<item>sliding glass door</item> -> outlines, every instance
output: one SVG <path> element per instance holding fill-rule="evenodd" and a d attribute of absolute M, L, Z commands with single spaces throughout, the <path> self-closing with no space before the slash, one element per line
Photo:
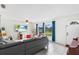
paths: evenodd
<path fill-rule="evenodd" d="M 55 21 L 51 21 L 53 22 L 48 22 L 36 24 L 36 31 L 39 35 L 39 33 L 43 33 L 48 37 L 49 41 L 53 41 L 54 42 L 56 38 L 55 37 Z"/>
<path fill-rule="evenodd" d="M 43 30 L 43 23 L 39 23 L 41 24 L 38 24 L 38 29 L 39 33 L 44 33 Z"/>
<path fill-rule="evenodd" d="M 52 22 L 49 22 L 45 23 L 45 33 L 47 36 L 50 42 L 51 40 L 52 42 Z"/>

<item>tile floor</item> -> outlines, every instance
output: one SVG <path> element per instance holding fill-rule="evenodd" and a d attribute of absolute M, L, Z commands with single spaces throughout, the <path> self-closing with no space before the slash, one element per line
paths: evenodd
<path fill-rule="evenodd" d="M 68 48 L 61 44 L 52 42 L 49 42 L 48 49 L 49 50 L 46 50 L 44 49 L 37 53 L 35 54 L 38 55 L 66 55 L 67 51 Z"/>

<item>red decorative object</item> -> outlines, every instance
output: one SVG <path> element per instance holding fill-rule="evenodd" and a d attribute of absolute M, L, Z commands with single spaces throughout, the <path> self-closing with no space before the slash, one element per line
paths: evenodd
<path fill-rule="evenodd" d="M 26 35 L 26 38 L 31 38 L 31 35 Z"/>

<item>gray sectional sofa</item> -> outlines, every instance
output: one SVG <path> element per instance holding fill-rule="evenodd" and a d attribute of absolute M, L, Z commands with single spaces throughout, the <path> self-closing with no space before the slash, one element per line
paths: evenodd
<path fill-rule="evenodd" d="M 40 38 L 33 39 L 27 40 L 22 41 L 24 42 L 17 42 L 3 45 L 0 45 L 0 55 L 31 55 L 39 51 L 47 46 L 48 46 L 48 42 L 49 42 L 47 37 L 44 37 Z"/>

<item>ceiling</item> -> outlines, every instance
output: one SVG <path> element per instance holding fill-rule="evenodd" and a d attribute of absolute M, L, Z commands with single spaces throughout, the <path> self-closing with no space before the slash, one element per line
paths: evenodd
<path fill-rule="evenodd" d="M 2 9 L 0 6 L 0 14 L 5 16 L 5 18 L 14 19 L 21 19 L 19 20 L 25 19 L 29 19 L 33 21 L 43 20 L 44 19 L 49 20 L 55 17 L 64 16 L 74 14 L 79 13 L 79 4 L 4 4 L 6 5 L 6 9 Z"/>

